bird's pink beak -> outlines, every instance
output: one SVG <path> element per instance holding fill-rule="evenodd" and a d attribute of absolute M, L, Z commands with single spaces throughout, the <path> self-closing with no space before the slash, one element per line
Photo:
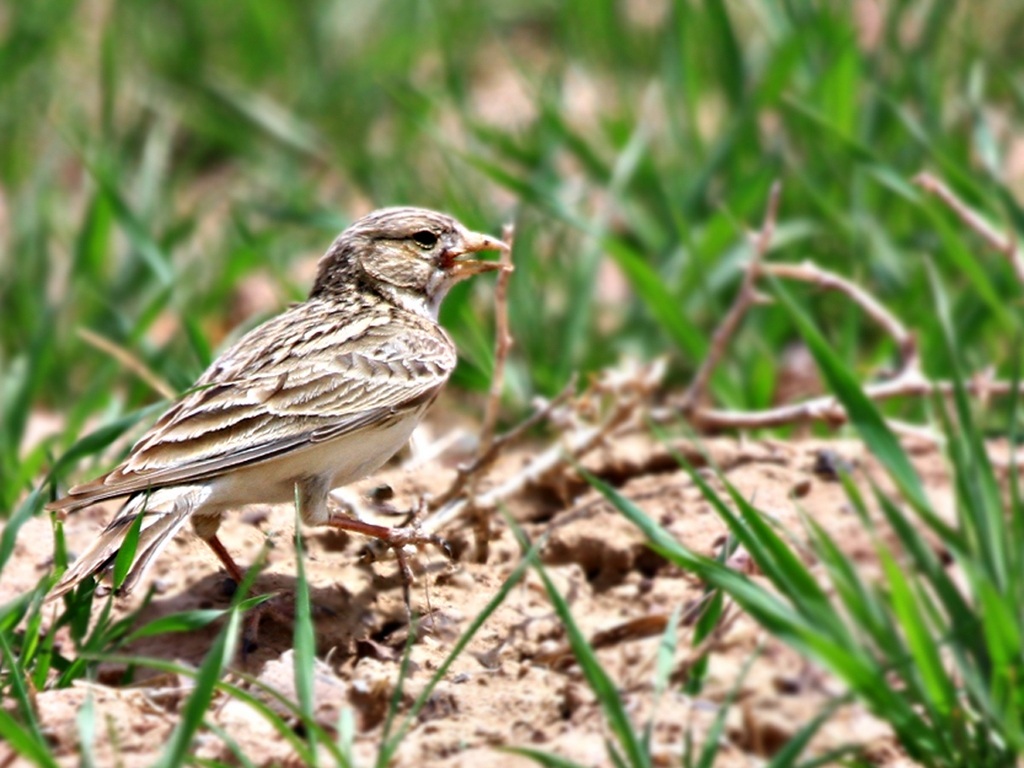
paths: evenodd
<path fill-rule="evenodd" d="M 481 273 L 498 270 L 513 271 L 512 265 L 500 262 L 471 259 L 458 260 L 466 254 L 487 251 L 509 251 L 509 246 L 501 240 L 488 235 L 472 232 L 468 232 L 462 237 L 462 248 L 448 250 L 444 255 L 445 265 L 452 276 L 459 280 Z"/>

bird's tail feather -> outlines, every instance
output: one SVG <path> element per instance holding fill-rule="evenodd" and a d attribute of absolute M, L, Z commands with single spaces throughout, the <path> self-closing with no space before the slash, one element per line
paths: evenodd
<path fill-rule="evenodd" d="M 118 595 L 128 595 L 151 565 L 154 559 L 187 521 L 193 508 L 187 493 L 182 494 L 180 489 L 172 489 L 179 492 L 172 495 L 158 491 L 149 495 L 139 494 L 128 499 L 116 516 L 91 545 L 71 565 L 47 596 L 47 600 L 53 600 L 72 590 L 83 580 L 91 576 L 108 576 L 134 521 L 141 515 L 143 520 L 134 558 L 125 580 L 118 588 Z"/>

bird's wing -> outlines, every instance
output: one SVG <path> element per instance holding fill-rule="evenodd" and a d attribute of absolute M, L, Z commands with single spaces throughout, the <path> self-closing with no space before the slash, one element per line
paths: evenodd
<path fill-rule="evenodd" d="M 53 503 L 50 508 L 72 510 L 107 499 L 161 487 L 205 480 L 241 466 L 254 464 L 349 434 L 431 402 L 450 375 L 456 361 L 454 347 L 442 329 L 388 312 L 368 313 L 340 326 L 336 318 L 321 316 L 326 311 L 307 302 L 251 331 L 218 359 L 190 391 L 172 406 L 135 445 L 125 461 L 104 477 L 72 489 L 66 497 Z"/>

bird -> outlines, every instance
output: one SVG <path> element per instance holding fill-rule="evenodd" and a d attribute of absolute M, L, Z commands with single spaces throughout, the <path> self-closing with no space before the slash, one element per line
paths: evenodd
<path fill-rule="evenodd" d="M 250 330 L 215 359 L 197 381 L 136 442 L 123 462 L 101 477 L 73 488 L 47 507 L 65 515 L 109 499 L 126 498 L 118 512 L 83 553 L 74 560 L 49 592 L 49 601 L 67 593 L 90 577 L 111 580 L 113 565 L 130 529 L 140 529 L 133 560 L 116 594 L 129 595 L 173 536 L 189 522 L 197 536 L 208 544 L 234 582 L 241 584 L 245 574 L 216 535 L 225 513 L 252 503 L 297 503 L 302 523 L 358 532 L 398 546 L 423 540 L 414 529 L 372 525 L 349 516 L 330 497 L 330 491 L 373 473 L 405 444 L 451 375 L 457 362 L 456 346 L 437 320 L 441 304 L 452 285 L 477 274 L 511 268 L 511 263 L 470 258 L 479 252 L 509 250 L 503 240 L 471 231 L 450 215 L 418 207 L 381 208 L 355 221 L 339 235 L 318 262 L 316 278 L 308 298 Z"/>

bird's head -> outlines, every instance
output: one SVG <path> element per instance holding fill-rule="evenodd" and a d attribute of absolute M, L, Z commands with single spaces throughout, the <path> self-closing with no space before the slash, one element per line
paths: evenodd
<path fill-rule="evenodd" d="M 349 290 L 355 281 L 364 280 L 404 307 L 436 317 L 441 301 L 454 284 L 468 277 L 488 271 L 511 268 L 499 262 L 477 260 L 466 256 L 489 250 L 507 250 L 508 246 L 494 237 L 470 231 L 451 216 L 426 209 L 403 207 L 380 209 L 358 220 L 341 233 L 319 264 L 318 273 L 311 296 L 324 295 Z"/>

